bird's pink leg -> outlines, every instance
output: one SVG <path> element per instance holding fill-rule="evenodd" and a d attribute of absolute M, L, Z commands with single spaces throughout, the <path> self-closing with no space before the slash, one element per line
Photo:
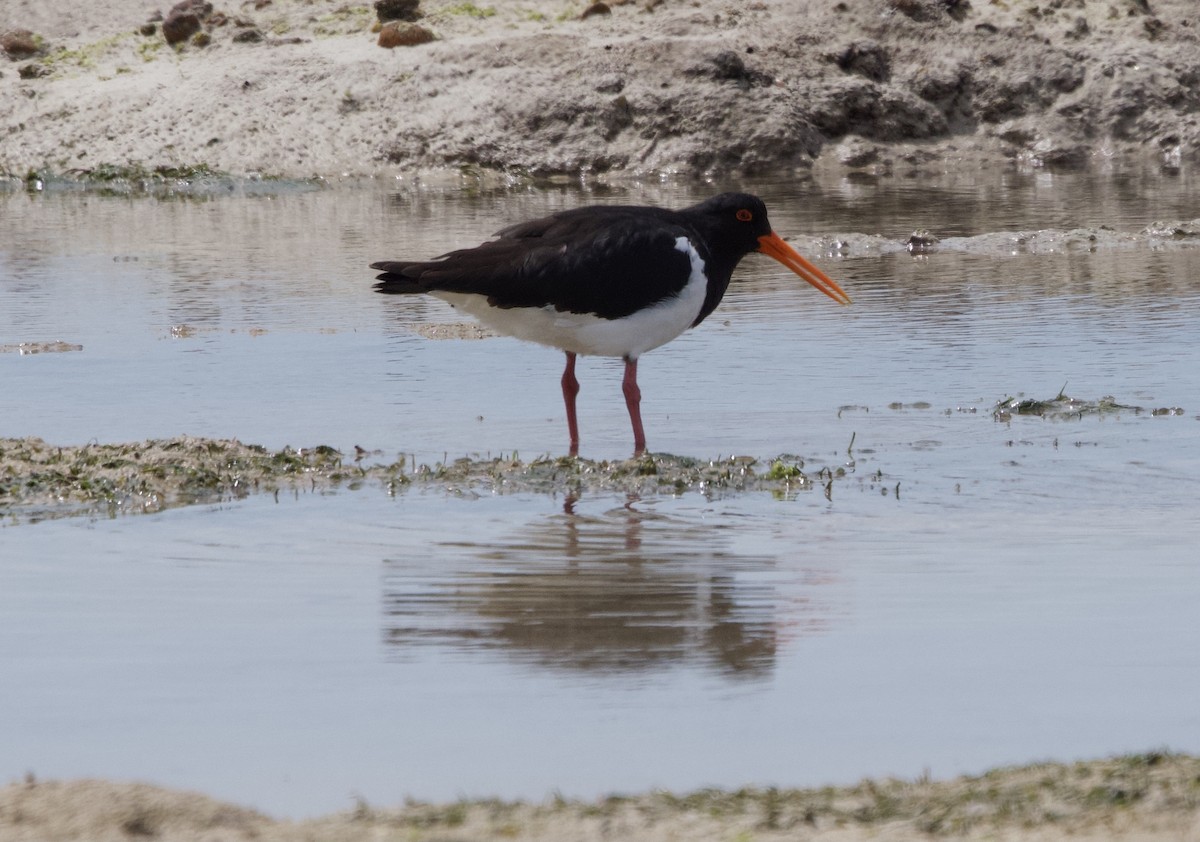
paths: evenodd
<path fill-rule="evenodd" d="M 646 448 L 645 437 L 640 412 L 641 393 L 637 383 L 637 360 L 625 358 L 625 370 L 622 388 L 625 398 L 633 429 L 635 450 L 634 455 L 639 457 L 644 453 Z"/>
<path fill-rule="evenodd" d="M 579 436 L 576 412 L 576 397 L 579 391 L 580 387 L 575 375 L 576 353 L 566 352 L 567 363 L 561 381 L 570 439 L 570 456 L 578 456 Z"/>

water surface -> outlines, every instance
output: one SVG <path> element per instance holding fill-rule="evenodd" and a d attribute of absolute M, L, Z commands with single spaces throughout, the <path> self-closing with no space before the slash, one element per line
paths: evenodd
<path fill-rule="evenodd" d="M 942 775 L 1043 758 L 1067 759 L 1159 747 L 1200 752 L 1200 575 L 1193 553 L 1200 538 L 1200 253 L 1187 242 L 1134 236 L 1156 220 L 1191 219 L 1192 179 L 1137 172 L 1071 176 L 986 171 L 955 177 L 816 183 L 435 190 L 400 184 L 164 200 L 84 194 L 0 195 L 0 345 L 61 340 L 82 351 L 0 356 L 0 434 L 75 444 L 194 434 L 277 446 L 327 444 L 431 461 L 517 450 L 525 456 L 565 451 L 557 352 L 506 340 L 427 340 L 419 327 L 457 319 L 443 304 L 371 294 L 370 260 L 431 255 L 476 242 L 514 220 L 591 201 L 685 204 L 724 187 L 750 187 L 766 197 L 775 227 L 842 283 L 856 304 L 838 308 L 765 258 L 748 257 L 724 305 L 700 328 L 644 358 L 639 370 L 650 449 L 709 458 L 795 454 L 807 467 L 846 470 L 827 498 L 821 485 L 785 495 L 556 496 L 440 488 L 258 497 L 143 516 L 25 523 L 14 517 L 0 531 L 1 776 L 110 776 L 193 788 L 290 816 L 415 797 L 589 795 L 654 787 L 851 782 L 866 774 Z M 584 456 L 623 459 L 631 450 L 616 361 L 582 360 L 580 410 Z M 1060 419 L 993 420 L 992 406 L 1004 396 L 1052 397 L 1067 394 L 1143 408 Z M 1102 238 L 1031 249 L 1027 234 L 1097 228 Z M 950 242 L 916 257 L 901 244 L 917 228 Z"/>

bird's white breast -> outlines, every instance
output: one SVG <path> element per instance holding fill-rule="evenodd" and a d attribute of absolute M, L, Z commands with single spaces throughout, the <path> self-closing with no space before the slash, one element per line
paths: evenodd
<path fill-rule="evenodd" d="M 489 328 L 503 334 L 584 355 L 610 356 L 636 359 L 643 353 L 666 343 L 686 330 L 699 315 L 707 294 L 707 280 L 704 273 L 704 261 L 687 238 L 680 235 L 675 242 L 675 249 L 689 256 L 691 270 L 686 285 L 675 295 L 640 309 L 628 316 L 616 319 L 607 319 L 591 314 L 560 312 L 551 306 L 502 308 L 492 307 L 482 295 L 442 292 L 432 293 L 456 308 L 473 316 Z"/>

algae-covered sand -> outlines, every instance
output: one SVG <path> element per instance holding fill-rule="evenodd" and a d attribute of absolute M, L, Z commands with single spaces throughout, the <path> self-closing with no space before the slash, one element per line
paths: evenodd
<path fill-rule="evenodd" d="M 245 497 L 251 494 L 372 487 L 394 494 L 412 485 L 434 485 L 459 494 L 530 492 L 572 494 L 615 491 L 630 494 L 698 492 L 709 493 L 761 490 L 784 494 L 818 490 L 832 496 L 834 482 L 852 481 L 843 468 L 806 468 L 803 457 L 784 454 L 771 459 L 736 456 L 706 460 L 654 453 L 625 460 L 596 460 L 545 455 L 524 460 L 516 453 L 457 458 L 425 464 L 400 453 L 392 458 L 355 447 L 347 454 L 327 445 L 274 450 L 233 440 L 181 437 L 124 444 L 53 445 L 36 438 L 0 439 L 0 515 L 29 520 L 84 514 L 108 516 L 156 512 L 176 506 Z M 882 473 L 853 480 L 883 485 Z"/>
<path fill-rule="evenodd" d="M 1075 764 L 1041 763 L 943 781 L 866 780 L 854 786 L 799 789 L 704 790 L 686 794 L 654 793 L 581 801 L 556 798 L 541 804 L 471 799 L 440 805 L 411 802 L 399 808 L 378 807 L 362 802 L 344 813 L 298 822 L 281 821 L 244 807 L 219 802 L 205 796 L 147 785 L 93 780 L 40 782 L 31 777 L 0 790 L 0 842 L 105 842 L 137 838 L 179 842 L 258 840 L 262 842 L 389 840 L 416 842 L 618 840 L 625 842 L 772 842 L 777 839 L 852 842 L 859 840 L 994 840 L 1183 842 L 1200 838 L 1200 758 L 1158 752 Z"/>

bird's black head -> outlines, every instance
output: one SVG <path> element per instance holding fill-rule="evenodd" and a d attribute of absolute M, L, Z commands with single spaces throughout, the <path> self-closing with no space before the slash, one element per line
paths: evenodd
<path fill-rule="evenodd" d="M 701 319 L 719 302 L 738 262 L 747 254 L 757 251 L 777 260 L 801 278 L 839 303 L 848 304 L 850 299 L 839 285 L 798 253 L 772 230 L 764 203 L 757 196 L 741 193 L 723 193 L 682 211 L 699 235 L 707 249 L 706 270 L 709 280 L 709 293 Z"/>
<path fill-rule="evenodd" d="M 755 195 L 729 192 L 714 196 L 683 211 L 701 235 L 713 256 L 722 261 L 730 261 L 735 265 L 740 258 L 760 248 L 759 238 L 770 234 L 772 230 L 764 202 Z"/>

